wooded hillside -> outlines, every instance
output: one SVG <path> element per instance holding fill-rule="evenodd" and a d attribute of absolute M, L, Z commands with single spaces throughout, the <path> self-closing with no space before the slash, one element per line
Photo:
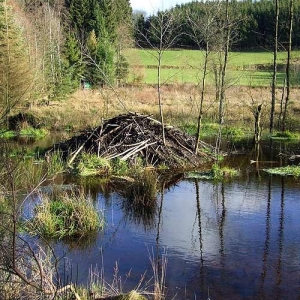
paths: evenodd
<path fill-rule="evenodd" d="M 232 50 L 265 50 L 273 48 L 275 16 L 275 5 L 274 1 L 268 0 L 239 0 L 231 0 L 229 3 L 230 8 L 229 12 L 231 21 L 230 25 L 234 27 L 234 36 L 231 45 Z M 175 34 L 177 38 L 174 47 L 183 48 L 199 48 L 193 37 L 194 32 L 191 23 L 195 22 L 198 18 L 205 20 L 209 14 L 216 14 L 214 26 L 219 28 L 220 30 L 224 29 L 224 23 L 222 26 L 222 19 L 224 19 L 225 5 L 225 1 L 192 1 L 189 3 L 175 6 L 170 12 L 174 17 L 174 28 L 176 28 Z M 155 42 L 155 38 L 151 33 L 152 23 L 157 19 L 157 15 L 146 17 L 141 13 L 135 13 L 135 19 L 136 31 L 135 33 L 136 41 L 144 41 L 143 45 L 147 46 L 147 44 Z M 280 49 L 285 51 L 289 37 L 289 14 L 290 0 L 279 0 L 279 27 Z M 300 0 L 294 0 L 292 5 L 294 10 L 293 25 L 294 26 L 292 40 L 295 48 L 300 47 Z M 141 37 L 147 33 L 148 43 Z M 203 32 L 202 39 L 204 39 Z"/>

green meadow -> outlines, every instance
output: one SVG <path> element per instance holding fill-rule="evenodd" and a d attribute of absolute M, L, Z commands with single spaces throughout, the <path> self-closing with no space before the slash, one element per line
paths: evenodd
<path fill-rule="evenodd" d="M 229 52 L 227 79 L 228 85 L 269 86 L 271 82 L 272 78 L 273 52 Z M 204 52 L 197 50 L 168 50 L 163 53 L 161 73 L 162 82 L 172 84 L 183 84 L 187 83 L 196 84 L 201 81 L 204 58 Z M 155 50 L 137 49 L 128 49 L 125 53 L 131 68 L 130 77 L 130 82 L 135 82 L 150 84 L 155 84 L 157 81 L 157 53 Z M 278 84 L 282 84 L 284 76 L 284 67 L 286 60 L 287 52 L 278 52 L 278 76 L 277 78 Z M 208 83 L 213 83 L 214 79 L 213 70 L 213 65 L 217 65 L 218 57 L 218 53 L 211 53 L 209 59 L 209 64 Z M 291 70 L 291 81 L 294 86 L 300 83 L 297 65 L 293 64 Z M 300 51 L 294 51 L 291 55 L 294 62 L 300 57 Z"/>

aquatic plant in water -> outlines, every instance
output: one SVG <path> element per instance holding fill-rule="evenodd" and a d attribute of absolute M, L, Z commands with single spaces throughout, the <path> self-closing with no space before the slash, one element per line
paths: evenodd
<path fill-rule="evenodd" d="M 104 219 L 100 216 L 89 199 L 83 194 L 76 195 L 74 192 L 70 194 L 65 192 L 52 199 L 46 194 L 40 195 L 41 201 L 34 209 L 34 217 L 26 222 L 25 227 L 28 232 L 45 237 L 57 238 L 70 237 L 76 237 L 85 235 L 89 233 L 103 228 L 104 224 Z"/>
<path fill-rule="evenodd" d="M 217 164 L 213 164 L 211 170 L 207 171 L 198 172 L 194 171 L 195 172 L 189 172 L 185 173 L 185 178 L 190 179 L 203 179 L 210 180 L 221 181 L 235 177 L 239 175 L 240 174 L 239 170 L 225 166 L 226 167 L 221 167 Z"/>
<path fill-rule="evenodd" d="M 262 170 L 270 174 L 284 176 L 289 176 L 300 177 L 300 166 L 292 165 L 288 165 L 290 166 L 280 167 L 272 168 L 268 169 L 264 169 Z"/>

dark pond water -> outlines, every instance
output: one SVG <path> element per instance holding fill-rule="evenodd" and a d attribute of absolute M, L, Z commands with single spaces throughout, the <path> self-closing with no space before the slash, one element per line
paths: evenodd
<path fill-rule="evenodd" d="M 287 163 L 276 154 L 286 149 L 284 145 L 276 144 L 272 153 L 267 147 L 260 153 L 248 151 L 242 155 L 229 156 L 224 163 L 241 168 L 242 176 L 232 181 L 220 183 L 202 180 L 191 180 L 183 179 L 158 194 L 156 206 L 152 210 L 144 211 L 138 210 L 116 192 L 103 193 L 99 186 L 86 184 L 86 188 L 93 198 L 95 205 L 105 216 L 105 229 L 96 236 L 72 243 L 56 242 L 54 246 L 59 255 L 65 255 L 70 268 L 65 277 L 66 281 L 72 278 L 79 283 L 87 284 L 91 268 L 96 273 L 104 272 L 106 281 L 110 284 L 117 275 L 124 290 L 130 290 L 138 285 L 142 275 L 147 272 L 140 289 L 152 289 L 146 282 L 153 274 L 149 257 L 157 255 L 161 258 L 167 258 L 166 284 L 167 290 L 167 299 L 208 299 L 208 292 L 211 300 L 220 299 L 300 299 L 300 183 L 297 179 L 267 175 L 262 169 Z M 250 164 L 251 159 L 259 162 Z"/>

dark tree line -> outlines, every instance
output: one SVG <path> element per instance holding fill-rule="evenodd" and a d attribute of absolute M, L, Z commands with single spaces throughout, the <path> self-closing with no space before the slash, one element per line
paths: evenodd
<path fill-rule="evenodd" d="M 231 50 L 246 50 L 259 49 L 264 50 L 269 49 L 273 49 L 274 23 L 274 17 L 276 8 L 273 0 L 244 0 L 240 1 L 234 0 L 229 2 L 230 10 L 238 21 L 235 27 L 236 32 L 234 41 L 231 46 Z M 217 1 L 201 1 L 178 5 L 170 11 L 174 14 L 176 22 L 174 26 L 181 31 L 175 33 L 181 37 L 177 41 L 175 47 L 182 48 L 199 49 L 192 36 L 193 36 L 192 28 L 187 20 L 195 16 L 195 18 L 204 17 L 206 13 Z M 289 0 L 280 0 L 280 12 L 278 21 L 279 25 L 278 31 L 279 49 L 286 49 L 289 39 Z M 149 26 L 157 18 L 156 14 L 146 18 L 143 14 L 139 13 L 134 17 L 135 25 L 135 37 L 136 41 L 142 41 L 141 34 L 148 33 L 148 37 L 152 43 L 154 39 L 149 32 Z M 294 8 L 292 44 L 294 48 L 300 47 L 300 0 L 294 0 Z M 145 42 L 144 46 L 148 46 Z"/>

